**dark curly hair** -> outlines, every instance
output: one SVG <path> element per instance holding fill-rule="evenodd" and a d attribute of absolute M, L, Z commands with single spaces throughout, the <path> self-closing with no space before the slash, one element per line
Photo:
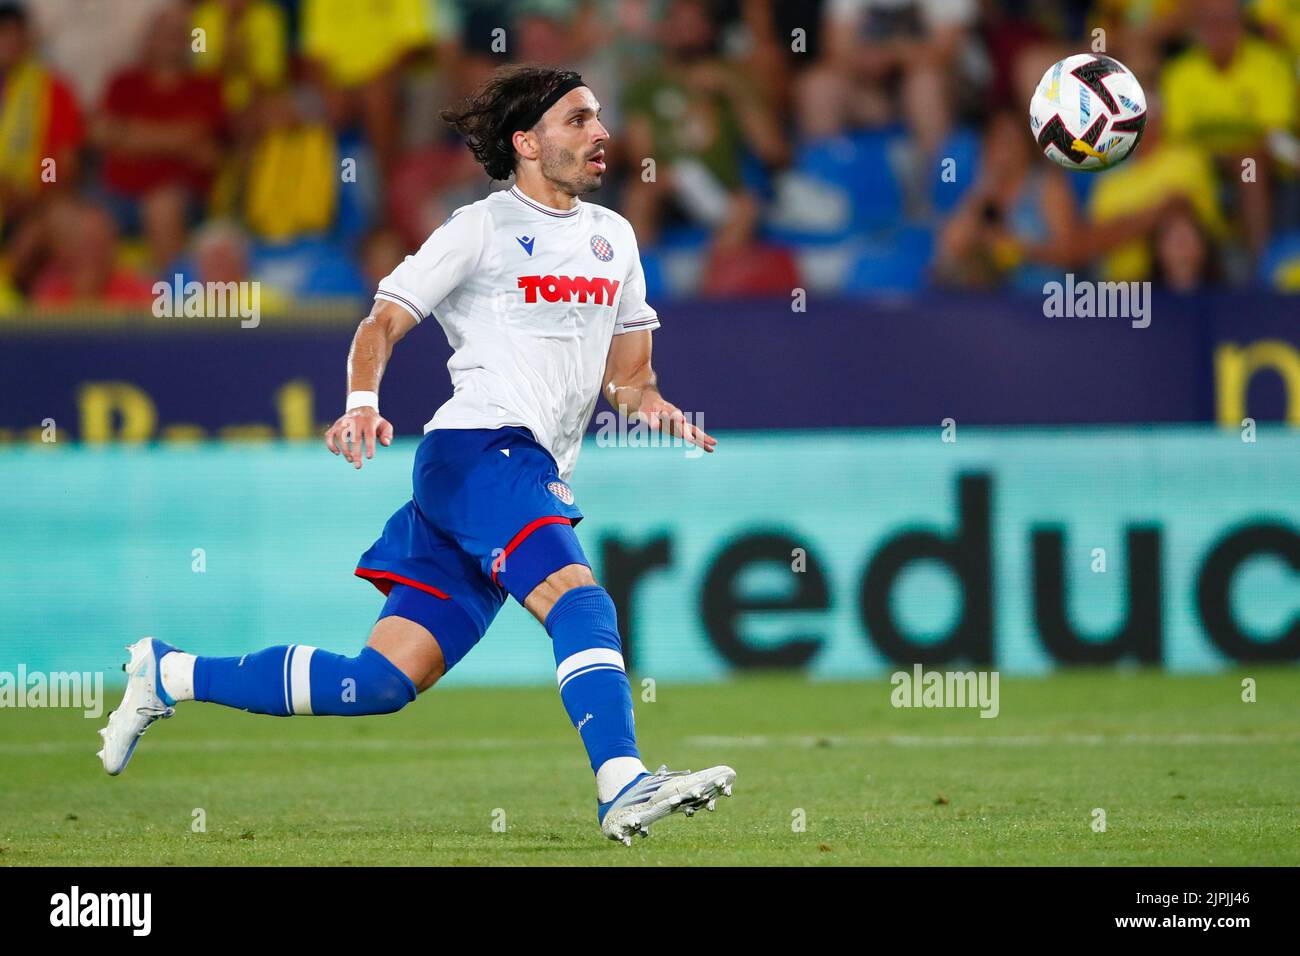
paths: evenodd
<path fill-rule="evenodd" d="M 506 180 L 515 169 L 516 155 L 512 141 L 514 132 L 528 128 L 521 125 L 535 115 L 537 108 L 560 87 L 582 79 L 575 71 L 529 66 L 501 68 L 458 109 L 444 109 L 439 116 L 463 137 L 479 163 L 494 180 Z"/>

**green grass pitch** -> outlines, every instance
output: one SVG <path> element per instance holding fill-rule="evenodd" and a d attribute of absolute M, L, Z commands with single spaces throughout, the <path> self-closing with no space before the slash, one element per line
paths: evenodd
<path fill-rule="evenodd" d="M 883 864 L 1162 865 L 1300 864 L 1300 669 L 1262 668 L 1210 676 L 1174 677 L 1148 672 L 1088 671 L 1001 681 L 1001 715 L 983 720 L 975 711 L 894 709 L 888 682 L 811 683 L 796 677 L 747 678 L 716 685 L 658 685 L 656 702 L 637 704 L 638 724 L 645 758 L 683 769 L 727 762 L 738 770 L 735 797 L 692 819 L 671 817 L 628 849 L 599 837 L 589 768 L 553 689 L 434 689 L 398 715 L 364 719 L 259 717 L 204 704 L 181 704 L 177 717 L 151 727 L 126 774 L 109 779 L 95 760 L 100 722 L 68 710 L 0 710 L 0 865 L 338 865 L 342 864 L 787 865 Z M 1241 701 L 1244 676 L 1256 679 L 1258 702 Z M 1105 810 L 1106 832 L 1093 831 L 1094 808 Z M 196 809 L 202 811 L 207 832 L 193 832 Z"/>

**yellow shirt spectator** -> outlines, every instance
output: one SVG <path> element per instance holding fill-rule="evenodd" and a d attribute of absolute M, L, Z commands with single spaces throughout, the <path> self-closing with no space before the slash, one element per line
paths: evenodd
<path fill-rule="evenodd" d="M 1126 26 L 1144 26 L 1169 16 L 1178 11 L 1179 0 L 1096 0 L 1094 7 L 1094 20 L 1117 23 Z"/>
<path fill-rule="evenodd" d="M 1174 143 L 1164 140 L 1149 154 L 1139 154 L 1128 163 L 1107 171 L 1098 181 L 1091 194 L 1088 210 L 1089 218 L 1095 222 L 1104 222 L 1150 209 L 1174 195 L 1182 195 L 1191 203 L 1198 219 L 1212 237 L 1224 235 L 1226 226 L 1219 207 L 1215 171 L 1209 157 L 1204 151 L 1189 143 Z M 1150 251 L 1145 240 L 1135 240 L 1114 250 L 1104 258 L 1101 269 L 1104 281 L 1140 281 L 1150 278 L 1152 267 Z"/>
<path fill-rule="evenodd" d="M 304 0 L 302 8 L 302 42 L 304 55 L 325 65 L 333 84 L 347 88 L 362 85 L 381 75 L 412 49 L 434 39 L 429 0 Z"/>
<path fill-rule="evenodd" d="M 244 218 L 250 228 L 262 238 L 275 242 L 290 241 L 302 235 L 323 232 L 332 224 L 336 210 L 339 168 L 335 138 L 331 130 L 320 124 L 305 123 L 270 130 L 258 139 L 250 157 L 245 193 Z"/>
<path fill-rule="evenodd" d="M 1272 29 L 1281 40 L 1286 43 L 1293 58 L 1300 57 L 1300 0 L 1253 0 L 1250 11 L 1255 22 Z"/>
<path fill-rule="evenodd" d="M 1296 112 L 1296 78 L 1290 62 L 1271 45 L 1251 37 L 1241 39 L 1232 62 L 1221 72 L 1203 49 L 1193 48 L 1171 60 L 1162 73 L 1161 84 L 1167 136 L 1191 140 L 1216 153 L 1230 153 L 1248 148 L 1269 130 L 1292 127 Z"/>
<path fill-rule="evenodd" d="M 206 50 L 194 58 L 198 72 L 224 75 L 223 89 L 227 108 L 237 113 L 249 105 L 256 90 L 279 87 L 287 75 L 287 27 L 283 10 L 271 0 L 251 0 L 233 22 L 225 0 L 202 0 L 194 10 L 193 28 L 203 30 Z"/>

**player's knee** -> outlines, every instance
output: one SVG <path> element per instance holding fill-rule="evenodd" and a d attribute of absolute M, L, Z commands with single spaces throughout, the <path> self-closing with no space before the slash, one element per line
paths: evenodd
<path fill-rule="evenodd" d="M 368 705 L 365 712 L 372 715 L 379 715 L 397 712 L 413 701 L 414 697 L 403 684 L 392 678 L 383 680 L 373 685 L 368 695 Z"/>
<path fill-rule="evenodd" d="M 539 582 L 529 593 L 523 602 L 525 608 L 531 612 L 540 621 L 544 623 L 554 607 L 566 596 L 582 589 L 594 589 L 603 591 L 596 583 L 590 568 L 582 564 L 571 564 L 553 572 Z"/>
<path fill-rule="evenodd" d="M 370 647 L 366 647 L 354 658 L 322 654 L 312 660 L 310 708 L 314 714 L 345 716 L 378 715 L 396 712 L 415 699 L 418 690 L 411 679 L 381 653 Z"/>
<path fill-rule="evenodd" d="M 570 564 L 552 573 L 546 579 L 558 593 L 562 594 L 577 587 L 587 587 L 597 585 L 590 567 L 584 564 Z"/>
<path fill-rule="evenodd" d="M 367 712 L 373 714 L 393 713 L 401 709 L 416 698 L 418 691 L 414 682 L 385 656 L 372 648 L 366 646 L 357 657 L 358 673 L 365 676 L 366 686 Z"/>

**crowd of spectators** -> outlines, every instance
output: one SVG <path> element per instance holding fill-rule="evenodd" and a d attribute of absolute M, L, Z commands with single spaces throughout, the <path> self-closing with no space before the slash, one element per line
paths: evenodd
<path fill-rule="evenodd" d="M 1300 4 L 1284 0 L 394 0 L 0 0 L 0 314 L 44 307 L 146 306 L 157 279 L 259 280 L 278 304 L 367 300 L 376 283 L 457 206 L 481 197 L 492 184 L 436 115 L 503 63 L 528 62 L 578 68 L 601 100 L 611 139 L 608 185 L 591 199 L 623 211 L 637 229 L 652 296 L 782 294 L 797 286 L 848 294 L 911 291 L 933 286 L 1031 290 L 1067 270 L 1111 280 L 1153 280 L 1178 292 L 1216 285 L 1300 290 L 1300 140 L 1296 139 Z M 1102 50 L 1133 68 L 1147 93 L 1150 119 L 1135 157 L 1099 175 L 1069 173 L 1044 160 L 1029 132 L 1025 106 L 1044 69 L 1065 54 Z"/>

